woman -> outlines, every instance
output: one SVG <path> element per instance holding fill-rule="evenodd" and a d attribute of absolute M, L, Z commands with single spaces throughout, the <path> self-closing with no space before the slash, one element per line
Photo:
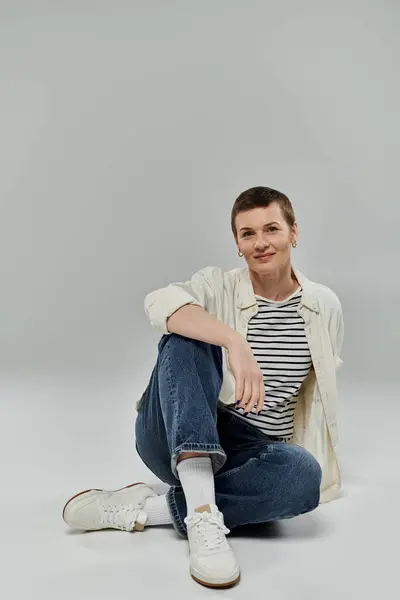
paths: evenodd
<path fill-rule="evenodd" d="M 158 495 L 145 483 L 137 483 L 113 492 L 89 490 L 76 494 L 64 507 L 63 518 L 70 526 L 86 529 L 118 528 L 130 531 L 171 523 L 179 534 L 188 538 L 191 576 L 200 583 L 212 587 L 229 587 L 240 579 L 240 568 L 226 537 L 233 527 L 294 517 L 313 510 L 321 503 L 338 497 L 341 483 L 337 454 L 336 397 L 336 370 L 342 362 L 339 356 L 343 339 L 343 316 L 340 301 L 331 289 L 308 279 L 291 265 L 291 248 L 297 245 L 298 229 L 291 203 L 285 195 L 271 188 L 255 187 L 240 194 L 232 208 L 231 225 L 239 255 L 245 258 L 248 267 L 224 271 L 218 267 L 207 267 L 195 273 L 189 281 L 173 283 L 148 294 L 145 299 L 145 311 L 152 325 L 163 335 L 158 345 L 158 357 L 147 387 L 137 405 L 136 448 L 141 458 L 157 477 L 171 486 L 166 495 Z"/>

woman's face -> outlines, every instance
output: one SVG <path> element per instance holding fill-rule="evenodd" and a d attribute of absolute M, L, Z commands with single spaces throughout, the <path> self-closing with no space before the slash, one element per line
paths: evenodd
<path fill-rule="evenodd" d="M 236 218 L 237 238 L 236 242 L 239 249 L 243 254 L 249 268 L 261 274 L 270 272 L 283 267 L 290 263 L 291 245 L 297 238 L 298 231 L 296 222 L 291 229 L 283 217 L 278 203 L 273 203 L 267 207 L 259 207 L 238 214 Z M 267 253 L 272 255 L 264 259 L 256 258 Z"/>

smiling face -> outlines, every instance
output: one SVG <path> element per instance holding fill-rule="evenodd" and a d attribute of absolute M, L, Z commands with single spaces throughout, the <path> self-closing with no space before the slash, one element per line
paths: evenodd
<path fill-rule="evenodd" d="M 291 245 L 297 238 L 297 223 L 290 228 L 282 214 L 278 204 L 274 202 L 266 207 L 259 207 L 239 213 L 236 218 L 237 237 L 236 241 L 238 248 L 243 254 L 249 268 L 261 274 L 281 269 L 290 264 Z M 262 259 L 256 257 L 267 253 L 272 255 Z"/>

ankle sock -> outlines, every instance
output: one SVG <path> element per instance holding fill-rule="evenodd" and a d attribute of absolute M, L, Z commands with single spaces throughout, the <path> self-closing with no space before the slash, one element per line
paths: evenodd
<path fill-rule="evenodd" d="M 194 513 L 195 508 L 207 504 L 216 504 L 215 493 L 214 475 L 210 456 L 200 456 L 181 460 L 177 465 L 177 470 L 184 493 L 187 506 L 187 514 L 190 515 Z"/>
<path fill-rule="evenodd" d="M 151 526 L 168 524 L 172 524 L 172 519 L 167 504 L 166 495 L 158 495 L 160 496 L 151 497 L 147 498 L 145 503 L 144 510 L 147 514 L 148 518 L 146 522 L 146 526 Z"/>

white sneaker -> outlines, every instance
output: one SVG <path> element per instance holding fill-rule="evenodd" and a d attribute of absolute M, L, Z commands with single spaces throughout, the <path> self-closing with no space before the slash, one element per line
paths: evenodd
<path fill-rule="evenodd" d="M 206 586 L 216 588 L 233 586 L 240 578 L 240 570 L 232 549 L 224 536 L 231 531 L 225 527 L 222 513 L 218 509 L 215 504 L 201 506 L 195 509 L 195 515 L 187 516 L 184 520 L 187 527 L 190 555 L 190 572 L 193 579 Z"/>
<path fill-rule="evenodd" d="M 128 531 L 137 530 L 143 530 L 148 516 L 143 510 L 146 498 L 159 495 L 145 483 L 136 483 L 114 491 L 109 491 L 97 489 L 93 489 L 82 491 L 71 498 L 64 507 L 62 515 L 63 519 L 70 527 L 88 530 L 97 530 L 110 528 Z"/>

